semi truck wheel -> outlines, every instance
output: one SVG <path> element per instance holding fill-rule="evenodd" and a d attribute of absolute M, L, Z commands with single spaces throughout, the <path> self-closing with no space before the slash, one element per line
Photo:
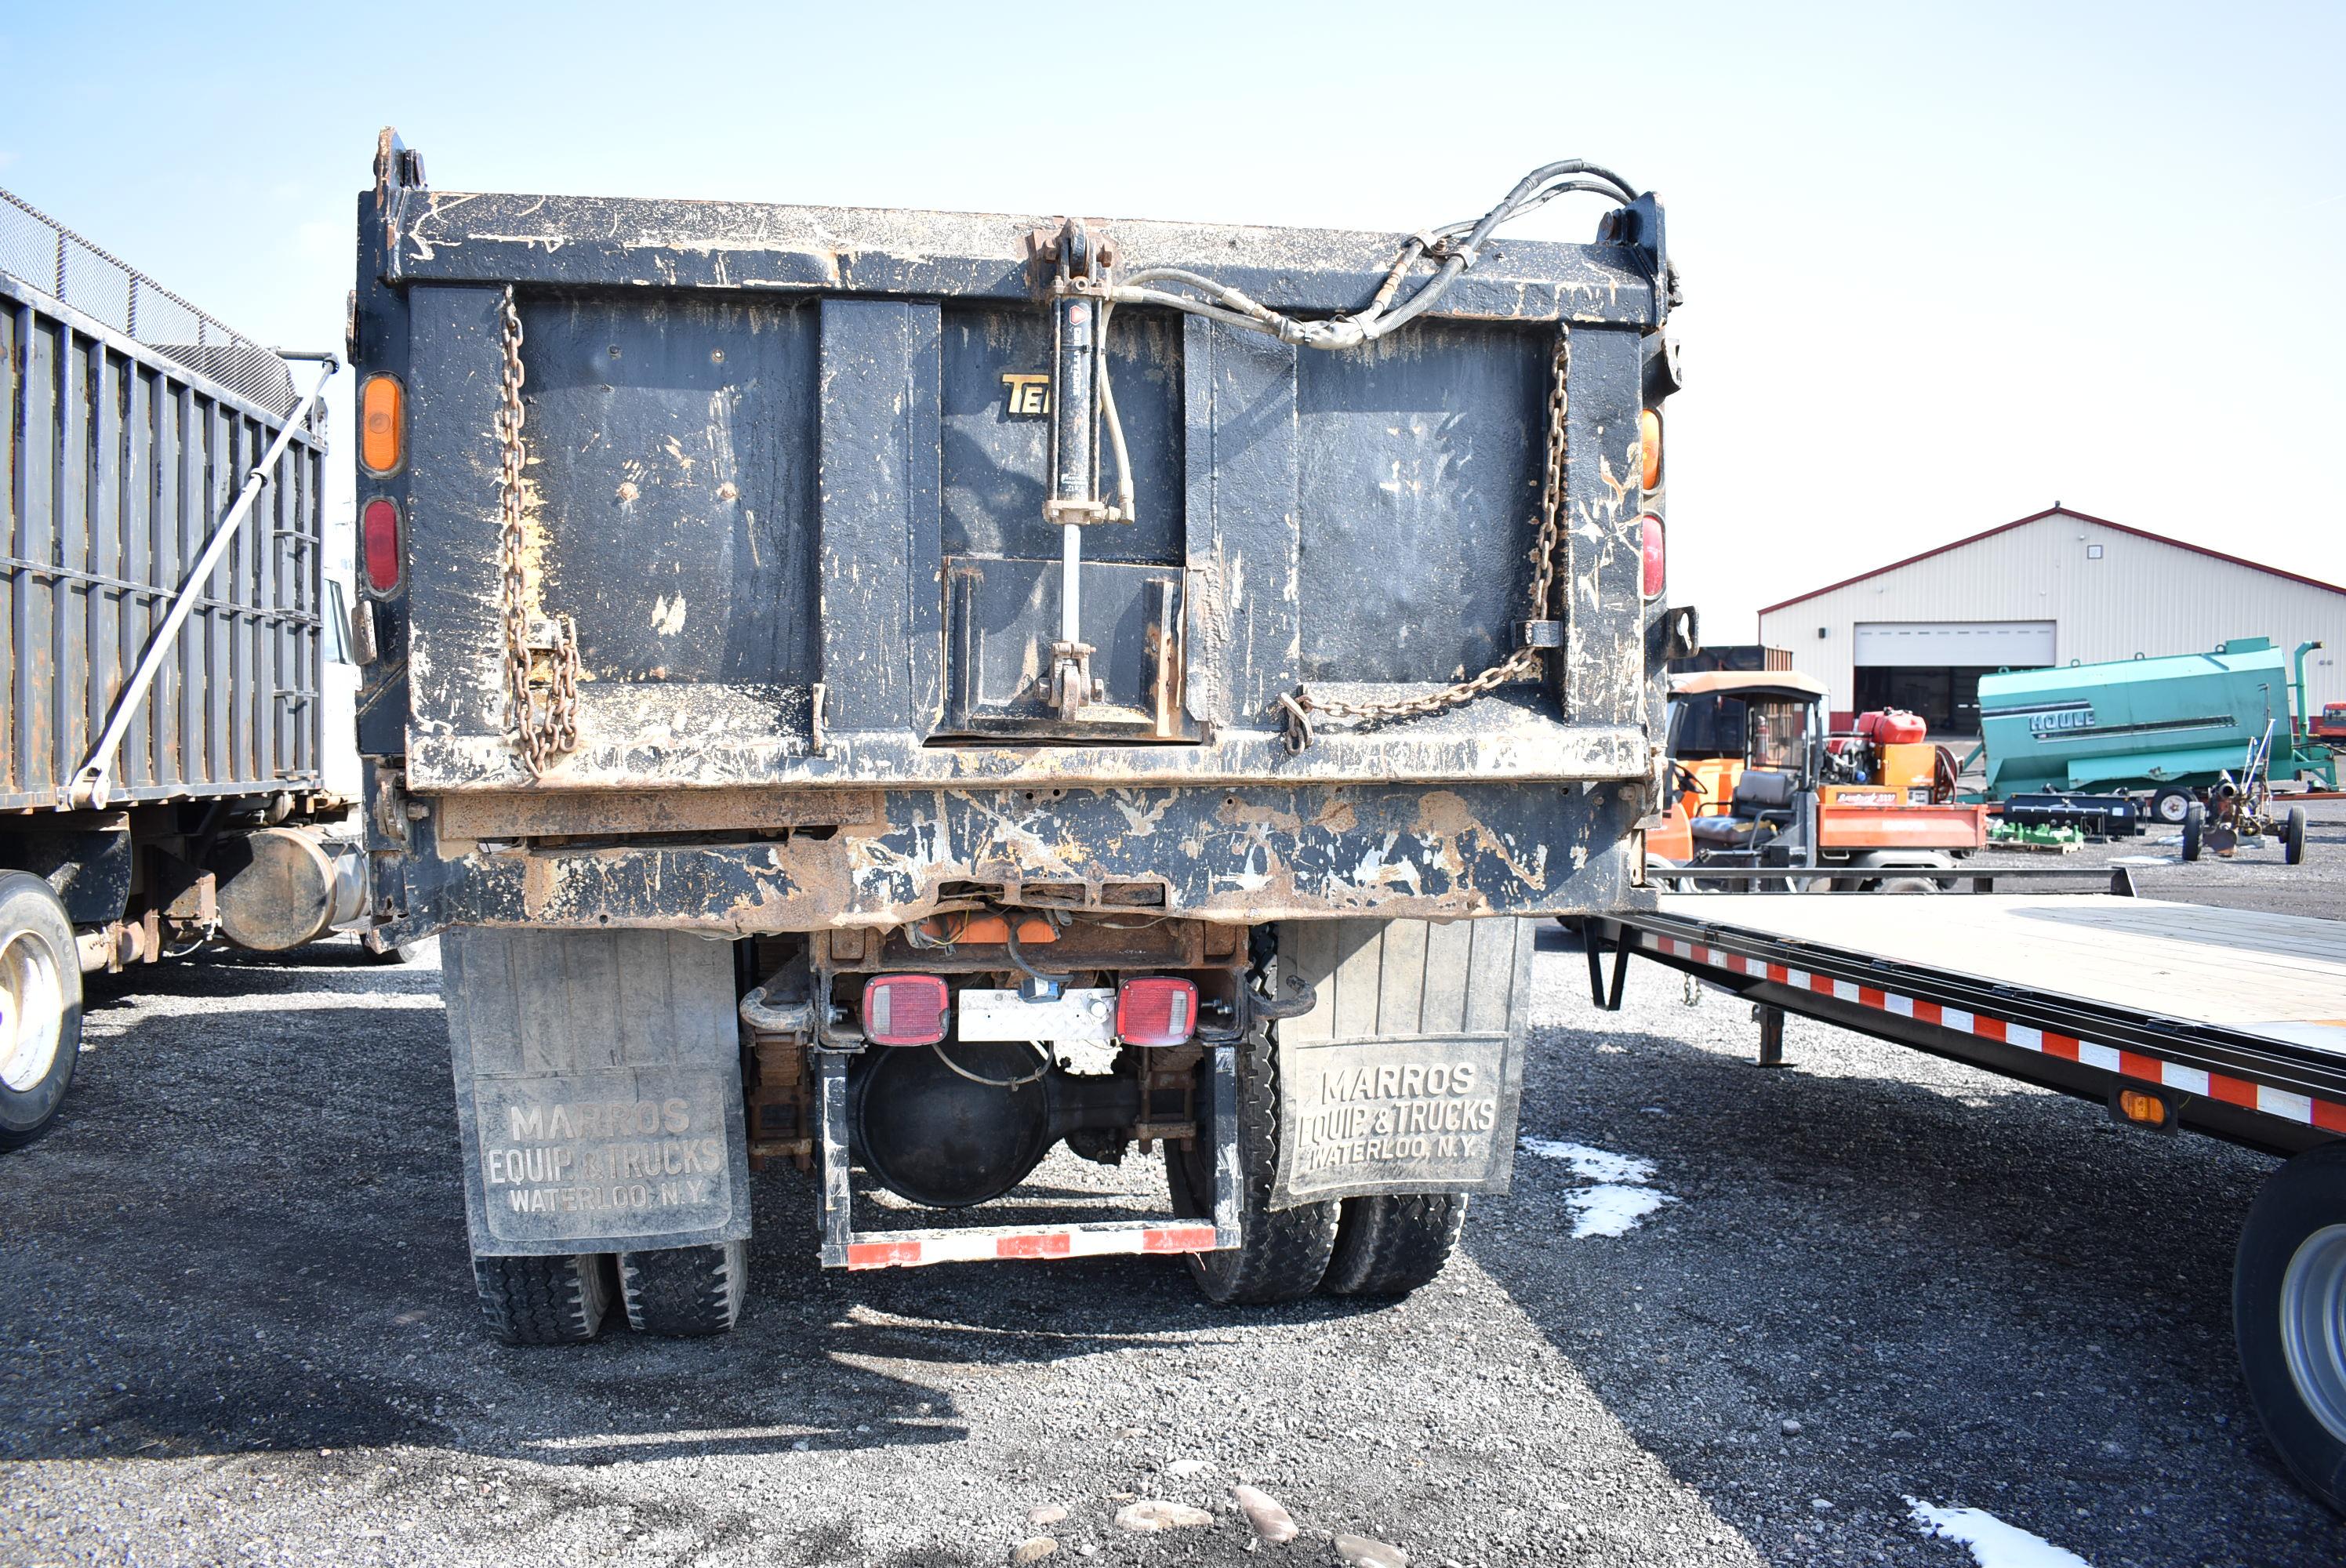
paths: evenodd
<path fill-rule="evenodd" d="M 2184 823 L 2188 808 L 2195 803 L 2191 791 L 2179 786 L 2168 786 L 2155 792 L 2150 803 L 2150 814 L 2154 820 L 2168 827 L 2179 827 Z"/>
<path fill-rule="evenodd" d="M 2205 826 L 2205 809 L 2198 801 L 2189 801 L 2181 822 L 2181 860 L 2186 862 L 2196 862 L 2200 859 Z"/>
<path fill-rule="evenodd" d="M 1188 1255 L 1188 1267 L 1199 1289 L 1211 1300 L 1225 1305 L 1255 1305 L 1297 1300 L 1316 1290 L 1327 1271 L 1339 1230 L 1339 1204 L 1308 1203 L 1276 1211 L 1268 1207 L 1277 1164 L 1277 1069 L 1275 1047 L 1259 1033 L 1239 1045 L 1237 1096 L 1240 1246 L 1233 1250 Z M 1210 1217 L 1214 1190 L 1209 1095 L 1198 1095 L 1199 1133 L 1188 1152 L 1166 1145 L 1168 1186 L 1175 1213 L 1186 1218 Z"/>
<path fill-rule="evenodd" d="M 748 1270 L 745 1241 L 737 1240 L 717 1245 L 618 1253 L 617 1273 L 628 1325 L 637 1331 L 676 1338 L 705 1337 L 730 1331 L 738 1320 L 746 1293 Z"/>
<path fill-rule="evenodd" d="M 2295 1156 L 2267 1180 L 2252 1206 L 2237 1252 L 2233 1295 L 2236 1340 L 2250 1398 L 2276 1450 L 2302 1484 L 2332 1509 L 2346 1513 L 2346 1142 L 2328 1144 Z"/>
<path fill-rule="evenodd" d="M 2304 858 L 2305 841 L 2308 821 L 2307 814 L 2303 806 L 2291 806 L 2284 820 L 2283 839 L 2285 863 L 2294 865 L 2301 863 Z"/>
<path fill-rule="evenodd" d="M 22 871 L 0 872 L 0 1147 L 18 1146 L 36 1137 L 50 1125 L 62 1103 L 77 1059 L 81 1034 L 82 976 L 71 922 L 62 903 L 45 879 Z"/>
<path fill-rule="evenodd" d="M 492 1332 L 508 1345 L 538 1345 L 587 1342 L 600 1331 L 611 1298 L 611 1264 L 606 1254 L 534 1257 L 474 1257 L 474 1265 L 477 1295 Z"/>
<path fill-rule="evenodd" d="M 1469 1204 L 1466 1194 L 1416 1194 L 1352 1198 L 1342 1201 L 1338 1237 L 1321 1288 L 1332 1294 L 1379 1297 L 1404 1297 L 1439 1276 L 1459 1239 Z"/>

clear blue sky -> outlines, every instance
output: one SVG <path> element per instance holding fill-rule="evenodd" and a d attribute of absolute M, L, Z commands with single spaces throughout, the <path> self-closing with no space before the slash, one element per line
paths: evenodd
<path fill-rule="evenodd" d="M 1480 210 L 1527 168 L 1552 158 L 1590 156 L 1663 194 L 1689 302 L 1676 321 L 1691 384 L 1672 407 L 1673 596 L 1702 605 L 1713 641 L 1747 638 L 1757 606 L 2062 500 L 2072 507 L 2346 582 L 2346 5 L 1576 6 L 1568 5 L 1051 6 L 739 6 L 464 5 L 11 7 L 0 23 L 0 182 L 264 341 L 338 343 L 354 210 L 379 125 L 396 123 L 441 188 L 689 196 L 1412 229 Z M 1566 201 L 1535 216 L 1525 233 L 1585 239 L 1594 210 Z"/>

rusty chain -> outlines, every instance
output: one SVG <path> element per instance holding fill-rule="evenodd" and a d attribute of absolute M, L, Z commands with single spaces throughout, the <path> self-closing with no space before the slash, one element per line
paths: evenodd
<path fill-rule="evenodd" d="M 526 595 L 527 576 L 522 489 L 525 464 L 523 331 L 511 285 L 506 286 L 501 304 L 503 362 L 500 402 L 494 425 L 501 450 L 500 494 L 500 589 L 509 738 L 535 778 L 542 775 L 556 758 L 575 748 L 578 741 L 577 678 L 579 665 L 574 623 L 566 615 L 553 622 L 550 647 L 533 647 Z M 536 677 L 536 658 L 542 651 L 547 663 L 542 682 Z"/>
<path fill-rule="evenodd" d="M 1440 689 L 1407 697 L 1371 702 L 1349 702 L 1303 692 L 1279 698 L 1288 718 L 1290 745 L 1299 750 L 1310 743 L 1315 719 L 1321 717 L 1341 723 L 1361 723 L 1431 715 L 1469 701 L 1511 681 L 1536 677 L 1540 671 L 1542 648 L 1525 644 L 1476 676 Z M 1561 537 L 1566 504 L 1570 332 L 1568 323 L 1559 322 L 1553 356 L 1546 437 L 1545 469 L 1535 544 L 1530 553 L 1533 565 L 1529 620 L 1549 622 L 1556 553 Z"/>

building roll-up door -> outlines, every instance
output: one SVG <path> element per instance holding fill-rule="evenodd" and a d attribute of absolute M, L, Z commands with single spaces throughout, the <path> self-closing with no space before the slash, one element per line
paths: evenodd
<path fill-rule="evenodd" d="M 2041 667 L 2055 664 L 2055 623 L 2049 621 L 1999 621 L 1995 622 L 1860 622 L 1854 627 L 1852 665 L 1859 667 Z"/>

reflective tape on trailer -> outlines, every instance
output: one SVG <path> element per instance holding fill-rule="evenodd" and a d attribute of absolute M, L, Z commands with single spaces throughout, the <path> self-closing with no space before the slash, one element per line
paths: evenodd
<path fill-rule="evenodd" d="M 859 1236 L 847 1246 L 845 1267 L 851 1270 L 974 1261 L 1145 1254 L 1181 1254 L 1216 1250 L 1218 1235 L 1212 1224 L 1139 1225 L 1079 1225 L 1053 1227 L 991 1227 Z"/>
<path fill-rule="evenodd" d="M 2346 1133 L 2346 1105 L 2166 1060 L 2135 1049 L 2112 1046 L 1995 1017 L 1649 932 L 1637 932 L 1638 943 L 1651 951 L 1910 1019 L 1913 1021 L 2068 1061 L 2332 1132 Z"/>

